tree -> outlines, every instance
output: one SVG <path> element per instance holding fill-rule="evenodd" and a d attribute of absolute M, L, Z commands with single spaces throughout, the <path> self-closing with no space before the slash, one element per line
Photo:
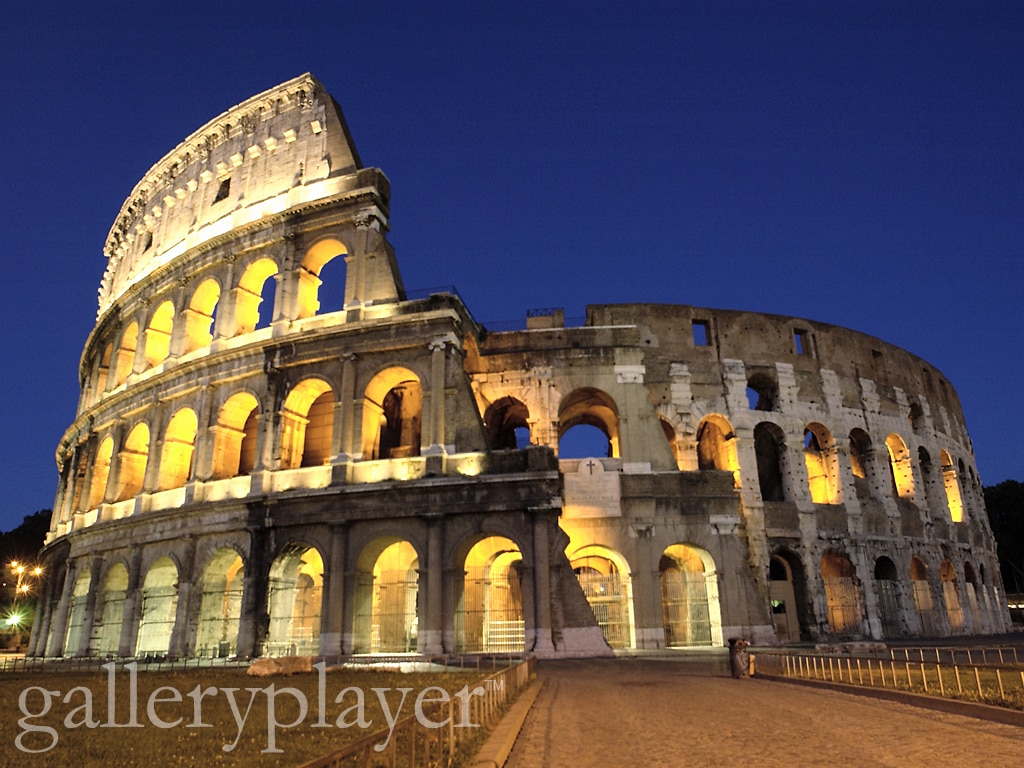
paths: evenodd
<path fill-rule="evenodd" d="M 1012 480 L 1007 480 L 994 486 L 988 486 L 983 489 L 987 509 L 992 530 L 998 545 L 998 554 L 1004 586 L 1009 593 L 1024 593 L 1024 483 Z"/>

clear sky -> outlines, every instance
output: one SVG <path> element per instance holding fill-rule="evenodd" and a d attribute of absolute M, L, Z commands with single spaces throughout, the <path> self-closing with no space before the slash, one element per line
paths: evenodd
<path fill-rule="evenodd" d="M 53 503 L 57 481 L 54 448 L 75 414 L 79 355 L 94 321 L 105 238 L 124 200 L 149 168 L 193 131 L 236 103 L 310 70 L 342 105 L 364 165 L 381 167 L 392 181 L 391 236 L 407 288 L 455 284 L 479 321 L 520 319 L 530 307 L 564 307 L 568 316 L 582 316 L 588 303 L 651 301 L 773 312 L 848 326 L 911 350 L 941 370 L 960 394 L 984 484 L 1024 478 L 1024 363 L 1021 254 L 1024 230 L 1024 3 L 766 2 L 495 3 L 195 2 L 44 2 L 7 9 L 0 24 L 0 203 L 5 327 L 0 383 L 0 466 L 4 474 L 0 530 Z"/>

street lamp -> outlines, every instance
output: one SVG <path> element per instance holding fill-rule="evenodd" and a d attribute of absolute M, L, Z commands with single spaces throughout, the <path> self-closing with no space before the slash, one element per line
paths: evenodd
<path fill-rule="evenodd" d="M 30 566 L 15 560 L 10 562 L 8 565 L 9 570 L 16 576 L 15 597 L 15 602 L 20 598 L 28 595 L 31 591 L 31 582 L 35 581 L 42 575 L 43 571 L 42 567 L 38 566 Z"/>

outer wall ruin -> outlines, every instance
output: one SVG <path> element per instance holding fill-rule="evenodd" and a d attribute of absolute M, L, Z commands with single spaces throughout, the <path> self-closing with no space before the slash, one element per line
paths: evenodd
<path fill-rule="evenodd" d="M 30 646 L 31 656 L 217 657 L 301 654 L 531 652 L 547 656 L 610 654 L 612 649 L 720 646 L 732 635 L 762 643 L 1002 632 L 1009 620 L 971 445 L 956 392 L 937 369 L 902 349 L 857 332 L 804 319 L 675 305 L 591 305 L 585 319 L 567 322 L 560 311 L 533 312 L 517 330 L 485 329 L 453 291 L 406 292 L 388 241 L 389 185 L 381 170 L 362 167 L 338 105 L 308 73 L 248 100 L 205 125 L 157 163 L 132 191 L 109 234 L 97 321 L 81 356 L 79 412 L 57 448 L 60 482 L 44 558 L 48 579 Z M 569 439 L 584 434 L 592 449 L 569 459 Z"/>

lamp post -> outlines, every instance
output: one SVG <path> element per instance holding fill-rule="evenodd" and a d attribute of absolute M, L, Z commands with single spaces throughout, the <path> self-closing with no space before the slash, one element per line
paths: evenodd
<path fill-rule="evenodd" d="M 15 593 L 13 603 L 4 620 L 5 629 L 9 631 L 20 631 L 25 620 L 25 612 L 19 604 L 20 600 L 31 594 L 32 590 L 32 584 L 41 577 L 43 570 L 39 565 L 34 566 L 17 561 L 11 561 L 8 565 L 9 570 L 15 578 Z"/>

